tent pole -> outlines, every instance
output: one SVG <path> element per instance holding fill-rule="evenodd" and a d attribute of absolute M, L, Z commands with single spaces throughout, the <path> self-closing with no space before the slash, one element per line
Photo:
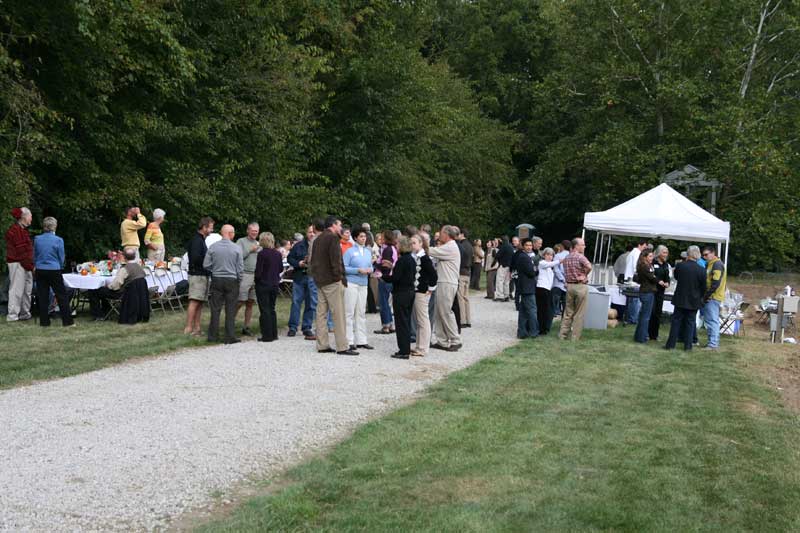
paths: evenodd
<path fill-rule="evenodd" d="M 607 269 L 610 259 L 610 250 L 612 242 L 612 237 L 613 236 L 609 235 L 609 238 L 607 250 L 605 258 L 604 269 Z"/>
<path fill-rule="evenodd" d="M 586 232 L 585 228 L 583 228 L 581 236 L 582 240 L 586 241 L 585 240 L 585 232 Z"/>
<path fill-rule="evenodd" d="M 597 236 L 595 243 L 593 258 L 593 263 L 596 263 L 597 261 L 598 247 L 602 248 L 602 241 L 603 235 L 600 231 L 599 233 L 598 231 Z"/>

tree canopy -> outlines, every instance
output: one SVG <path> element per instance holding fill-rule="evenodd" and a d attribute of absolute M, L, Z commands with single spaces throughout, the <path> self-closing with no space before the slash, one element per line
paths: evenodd
<path fill-rule="evenodd" d="M 82 260 L 118 246 L 118 223 L 125 205 L 141 205 L 148 215 L 156 206 L 167 210 L 166 234 L 169 250 L 177 254 L 201 215 L 240 225 L 253 219 L 282 236 L 302 229 L 313 216 L 334 212 L 351 222 L 370 221 L 374 227 L 453 222 L 485 236 L 507 232 L 519 222 L 531 222 L 552 242 L 578 233 L 584 211 L 604 209 L 656 185 L 665 173 L 690 163 L 723 184 L 717 214 L 732 223 L 734 262 L 738 268 L 786 268 L 798 260 L 800 173 L 800 4 L 795 0 L 647 0 L 330 0 L 229 1 L 0 0 L 0 210 L 5 214 L 15 205 L 30 205 L 36 217 L 55 215 L 71 256 Z"/>

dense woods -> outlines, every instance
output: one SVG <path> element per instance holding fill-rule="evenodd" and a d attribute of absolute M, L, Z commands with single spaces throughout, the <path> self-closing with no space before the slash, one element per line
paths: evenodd
<path fill-rule="evenodd" d="M 507 231 L 521 221 L 534 223 L 549 241 L 579 232 L 584 211 L 604 209 L 656 185 L 664 173 L 690 163 L 723 184 L 717 214 L 733 224 L 732 260 L 738 268 L 788 268 L 798 259 L 800 176 L 800 4 L 795 0 L 677 0 L 665 1 L 596 0 L 272 0 L 268 1 L 182 0 L 0 0 L 0 207 L 7 223 L 12 205 L 31 205 L 37 229 L 42 216 L 56 216 L 70 255 L 83 259 L 119 245 L 118 225 L 124 205 L 140 205 L 148 217 L 155 206 L 167 210 L 165 229 L 169 250 L 176 254 L 202 214 L 239 225 L 253 219 L 282 236 L 298 231 L 312 216 L 334 211 L 351 222 L 370 221 L 374 227 L 449 221 L 483 234 Z"/>

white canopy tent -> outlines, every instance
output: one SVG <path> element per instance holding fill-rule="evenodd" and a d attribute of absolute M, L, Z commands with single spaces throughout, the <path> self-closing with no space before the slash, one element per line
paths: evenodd
<path fill-rule="evenodd" d="M 608 262 L 612 236 L 631 236 L 705 243 L 716 243 L 720 257 L 724 243 L 724 260 L 727 265 L 730 231 L 730 223 L 719 219 L 684 196 L 665 183 L 662 184 L 606 211 L 584 213 L 584 230 L 591 230 L 599 232 L 595 248 L 594 262 Z"/>

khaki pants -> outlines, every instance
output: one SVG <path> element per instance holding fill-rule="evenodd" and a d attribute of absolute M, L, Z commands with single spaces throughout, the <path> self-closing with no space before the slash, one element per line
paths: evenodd
<path fill-rule="evenodd" d="M 510 269 L 507 267 L 499 266 L 497 269 L 494 299 L 505 299 L 510 297 Z"/>
<path fill-rule="evenodd" d="M 421 293 L 415 293 L 415 296 L 413 309 L 416 321 L 416 351 L 424 355 L 428 354 L 428 349 L 430 345 L 431 335 L 431 329 L 428 306 L 429 306 L 430 295 Z"/>
<path fill-rule="evenodd" d="M 318 299 L 316 309 L 316 333 L 318 350 L 326 350 L 330 348 L 327 321 L 327 316 L 329 309 L 333 316 L 336 351 L 344 351 L 349 348 L 346 331 L 344 297 L 345 286 L 340 282 L 335 282 L 323 287 L 317 286 Z"/>
<path fill-rule="evenodd" d="M 565 339 L 569 338 L 570 331 L 573 340 L 579 340 L 582 333 L 584 318 L 588 305 L 588 285 L 575 283 L 571 283 L 567 285 L 566 301 L 566 306 L 564 311 L 559 335 L 561 339 Z"/>
<path fill-rule="evenodd" d="M 165 248 L 162 246 L 154 250 L 149 248 L 147 250 L 147 257 L 149 261 L 158 262 L 165 260 Z"/>
<path fill-rule="evenodd" d="M 471 277 L 468 275 L 459 275 L 459 283 L 457 296 L 458 298 L 460 313 L 461 325 L 471 324 L 469 296 Z"/>
<path fill-rule="evenodd" d="M 445 347 L 462 344 L 458 330 L 455 315 L 452 310 L 453 303 L 458 289 L 458 285 L 449 283 L 444 283 L 440 282 L 437 284 L 435 309 L 436 313 L 436 329 L 435 338 L 438 343 Z"/>
<path fill-rule="evenodd" d="M 8 263 L 9 287 L 9 295 L 7 321 L 11 322 L 19 320 L 26 320 L 31 318 L 31 297 L 33 281 L 33 274 L 22 267 L 21 263 L 16 262 L 14 263 Z"/>
<path fill-rule="evenodd" d="M 497 270 L 495 269 L 493 270 L 487 271 L 486 275 L 487 279 L 487 298 L 495 298 L 495 286 L 497 275 Z"/>

